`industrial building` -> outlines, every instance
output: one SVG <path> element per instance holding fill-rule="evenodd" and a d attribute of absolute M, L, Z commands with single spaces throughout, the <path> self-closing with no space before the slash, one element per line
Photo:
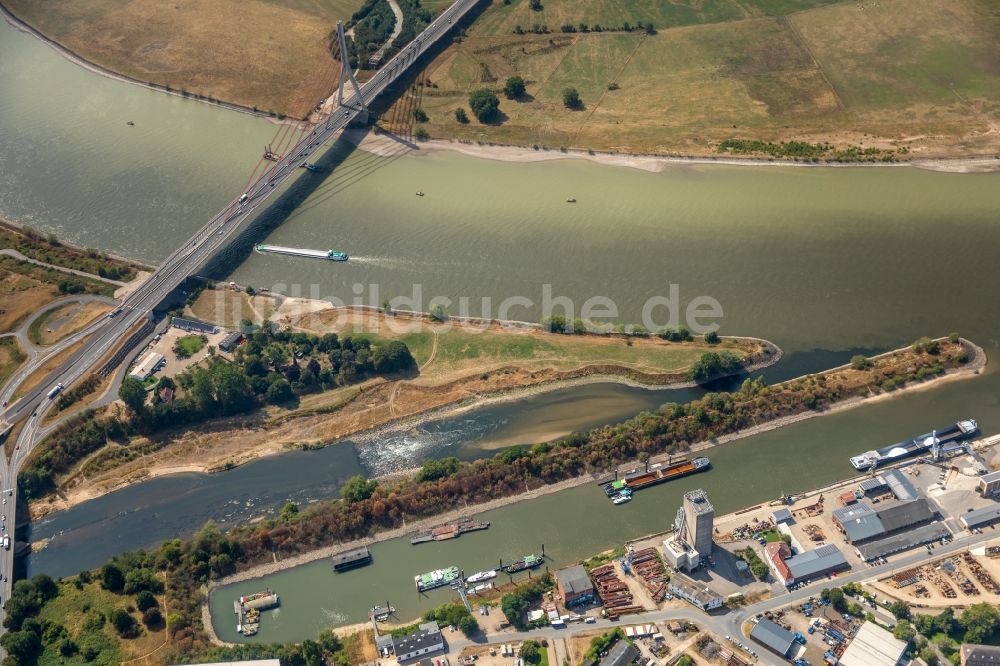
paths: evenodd
<path fill-rule="evenodd" d="M 971 529 L 986 526 L 994 523 L 1000 520 L 1000 504 L 995 504 L 965 513 L 960 516 L 960 520 L 966 529 Z"/>
<path fill-rule="evenodd" d="M 881 539 L 857 545 L 855 549 L 859 556 L 867 562 L 880 557 L 884 557 L 951 536 L 951 533 L 943 523 L 935 522 L 912 530 Z"/>
<path fill-rule="evenodd" d="M 163 355 L 156 352 L 150 351 L 135 366 L 129 373 L 131 376 L 141 381 L 145 380 L 153 374 L 158 368 L 160 364 L 164 359 Z"/>
<path fill-rule="evenodd" d="M 242 333 L 237 330 L 226 335 L 219 343 L 219 348 L 224 352 L 229 352 L 239 344 L 243 337 Z"/>
<path fill-rule="evenodd" d="M 218 333 L 218 327 L 207 323 L 195 320 L 191 320 L 178 317 L 172 317 L 171 324 L 175 327 L 186 332 L 206 334 L 206 335 Z"/>
<path fill-rule="evenodd" d="M 565 606 L 588 603 L 594 600 L 595 588 L 585 568 L 581 565 L 578 565 L 559 570 L 555 574 L 559 594 Z"/>
<path fill-rule="evenodd" d="M 856 545 L 883 538 L 914 527 L 928 523 L 935 519 L 935 514 L 926 499 L 916 499 L 887 503 L 877 511 L 869 503 L 865 502 L 837 509 L 833 513 L 833 521 L 843 532 L 848 543 Z"/>
<path fill-rule="evenodd" d="M 703 557 L 709 556 L 712 552 L 714 520 L 714 510 L 704 490 L 698 489 L 684 493 L 682 506 L 684 513 L 685 541 Z"/>
<path fill-rule="evenodd" d="M 708 611 L 722 606 L 724 602 L 723 598 L 712 591 L 703 583 L 678 572 L 673 574 L 668 583 L 668 590 L 674 595 L 685 600 L 704 611 Z"/>
<path fill-rule="evenodd" d="M 775 525 L 792 522 L 793 518 L 792 514 L 788 508 L 782 507 L 772 512 L 772 519 Z"/>
<path fill-rule="evenodd" d="M 840 666 L 896 666 L 904 662 L 907 644 L 893 637 L 892 633 L 872 622 L 865 622 L 861 627 L 839 660 Z"/>
<path fill-rule="evenodd" d="M 979 480 L 978 490 L 983 497 L 991 497 L 999 493 L 1000 493 L 1000 471 L 991 472 L 980 477 Z"/>
<path fill-rule="evenodd" d="M 1000 666 L 1000 646 L 969 644 L 962 644 L 960 652 L 961 666 Z"/>
<path fill-rule="evenodd" d="M 633 644 L 626 640 L 619 640 L 601 661 L 599 666 L 627 666 L 637 660 L 641 654 L 638 648 Z"/>
<path fill-rule="evenodd" d="M 436 622 L 428 622 L 419 625 L 418 631 L 412 634 L 392 638 L 393 650 L 396 656 L 397 661 L 402 662 L 444 650 L 444 639 Z"/>
<path fill-rule="evenodd" d="M 667 563 L 675 570 L 681 570 L 689 572 L 698 567 L 701 558 L 700 554 L 687 543 L 674 537 L 671 537 L 663 541 L 664 557 Z"/>
<path fill-rule="evenodd" d="M 783 658 L 788 658 L 796 642 L 793 634 L 779 625 L 768 619 L 764 618 L 757 622 L 750 633 L 750 637 L 765 647 Z"/>
<path fill-rule="evenodd" d="M 783 542 L 771 542 L 765 548 L 765 555 L 769 565 L 776 578 L 787 586 L 806 581 L 837 571 L 851 568 L 842 552 L 834 544 L 827 544 L 812 550 L 793 555 L 789 547 Z"/>

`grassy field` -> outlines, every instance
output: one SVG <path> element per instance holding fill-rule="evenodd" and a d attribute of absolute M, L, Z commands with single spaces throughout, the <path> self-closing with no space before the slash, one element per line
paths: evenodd
<path fill-rule="evenodd" d="M 424 89 L 422 106 L 431 118 L 425 125 L 432 137 L 556 148 L 562 147 L 647 153 L 714 153 L 724 139 L 800 140 L 892 150 L 897 157 L 995 153 L 1000 147 L 1000 15 L 987 0 L 955 0 L 946 4 L 923 0 L 770 1 L 668 2 L 645 0 L 623 3 L 606 0 L 546 0 L 543 12 L 530 11 L 527 0 L 513 0 L 509 6 L 495 1 L 471 27 L 466 38 L 444 51 L 424 72 L 436 87 Z M 520 100 L 501 99 L 502 122 L 458 124 L 453 111 L 467 107 L 467 92 L 485 86 L 500 92 L 506 77 L 516 74 L 527 80 L 527 96 Z M 652 22 L 658 33 L 592 31 L 593 25 L 620 27 Z M 576 87 L 584 103 L 583 110 L 566 109 L 561 98 L 565 87 Z M 517 25 L 529 30 L 534 24 L 547 24 L 550 34 L 514 34 Z M 562 33 L 561 25 L 586 23 L 590 32 Z"/>
<path fill-rule="evenodd" d="M 35 265 L 4 256 L 0 256 L 0 332 L 10 332 L 17 328 L 30 314 L 39 310 L 47 304 L 63 295 L 58 288 L 60 283 L 71 282 L 82 287 L 84 293 L 112 296 L 114 289 L 112 285 L 95 280 L 68 275 L 60 271 Z"/>
<path fill-rule="evenodd" d="M 135 610 L 134 597 L 116 594 L 103 589 L 97 581 L 82 585 L 80 589 L 68 581 L 59 582 L 59 595 L 45 604 L 39 615 L 39 621 L 49 621 L 65 628 L 67 636 L 80 650 L 68 658 L 59 654 L 58 641 L 46 645 L 38 660 L 38 665 L 87 663 L 108 664 L 119 664 L 129 660 L 140 658 L 163 646 L 167 639 L 165 625 L 151 628 L 142 627 L 142 614 Z M 107 620 L 113 610 L 133 608 L 130 613 L 142 629 L 140 636 L 129 639 L 121 639 Z M 159 597 L 161 612 L 166 617 L 162 597 Z M 102 623 L 100 616 L 106 618 Z"/>
<path fill-rule="evenodd" d="M 5 0 L 5 5 L 20 18 L 84 58 L 113 71 L 144 81 L 247 106 L 301 117 L 332 89 L 333 64 L 325 49 L 327 36 L 339 18 L 345 20 L 362 4 L 362 0 L 217 0 L 210 2 L 186 0 L 164 3 L 154 0 Z"/>
<path fill-rule="evenodd" d="M 206 336 L 199 334 L 193 334 L 184 336 L 178 339 L 174 346 L 174 350 L 180 358 L 189 358 L 204 348 L 207 342 Z"/>
<path fill-rule="evenodd" d="M 26 357 L 15 338 L 2 338 L 0 341 L 0 386 L 2 386 L 24 361 Z"/>
<path fill-rule="evenodd" d="M 27 332 L 28 339 L 34 344 L 44 346 L 51 345 L 68 336 L 80 330 L 96 318 L 111 310 L 111 306 L 101 303 L 70 303 L 47 310 L 32 321 Z"/>

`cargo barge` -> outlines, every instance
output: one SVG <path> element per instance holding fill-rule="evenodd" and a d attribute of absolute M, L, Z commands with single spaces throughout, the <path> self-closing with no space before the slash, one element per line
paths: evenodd
<path fill-rule="evenodd" d="M 696 473 L 708 470 L 711 466 L 710 460 L 706 457 L 699 457 L 692 460 L 683 459 L 666 465 L 658 464 L 650 466 L 648 470 L 629 473 L 619 480 L 604 482 L 603 487 L 607 495 L 613 500 L 630 496 L 633 491 Z M 623 499 L 622 503 L 627 500 Z"/>
<path fill-rule="evenodd" d="M 455 538 L 465 533 L 475 531 L 488 529 L 490 526 L 490 522 L 482 522 L 470 519 L 466 519 L 457 522 L 439 526 L 425 532 L 418 533 L 411 537 L 410 541 L 412 545 L 434 541 L 440 541 Z"/>
<path fill-rule="evenodd" d="M 241 597 L 234 601 L 234 610 L 237 616 L 237 632 L 245 636 L 254 636 L 259 629 L 261 611 L 278 607 L 281 599 L 270 588 L 264 591 Z"/>
<path fill-rule="evenodd" d="M 859 471 L 867 471 L 882 465 L 898 461 L 906 458 L 923 454 L 937 447 L 944 447 L 973 437 L 978 431 L 978 425 L 975 420 L 969 419 L 960 421 L 950 426 L 921 435 L 917 437 L 851 457 L 850 461 L 853 467 Z"/>
<path fill-rule="evenodd" d="M 443 569 L 439 569 L 420 575 L 414 577 L 416 587 L 419 593 L 447 585 L 457 580 L 460 575 L 459 569 L 453 566 Z"/>
<path fill-rule="evenodd" d="M 331 559 L 333 566 L 334 572 L 340 572 L 369 564 L 372 560 L 371 553 L 367 547 L 361 547 L 356 549 L 333 555 Z"/>
<path fill-rule="evenodd" d="M 334 261 L 347 261 L 349 258 L 345 252 L 334 250 L 320 250 L 300 248 L 295 248 L 272 245 L 261 244 L 257 244 L 254 249 L 259 253 L 268 253 L 319 259 L 324 259 Z"/>
<path fill-rule="evenodd" d="M 506 573 L 511 574 L 517 573 L 524 570 L 533 569 L 541 566 L 544 561 L 544 556 L 540 555 L 528 554 L 522 558 L 506 565 L 501 564 L 501 570 Z"/>

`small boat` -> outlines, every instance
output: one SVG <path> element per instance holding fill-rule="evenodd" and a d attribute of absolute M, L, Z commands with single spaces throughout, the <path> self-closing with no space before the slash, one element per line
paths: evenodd
<path fill-rule="evenodd" d="M 613 505 L 620 505 L 628 502 L 632 499 L 630 495 L 619 495 L 612 500 Z"/>
<path fill-rule="evenodd" d="M 321 167 L 309 162 L 306 162 L 301 165 L 301 167 L 309 171 L 314 172 L 320 172 L 322 171 Z"/>
<path fill-rule="evenodd" d="M 497 576 L 496 570 L 488 570 L 486 571 L 478 572 L 466 578 L 466 583 L 477 583 L 493 579 Z"/>
<path fill-rule="evenodd" d="M 571 203 L 576 203 L 576 199 L 571 197 L 571 198 L 566 199 L 566 202 Z"/>
<path fill-rule="evenodd" d="M 135 124 L 134 122 L 130 120 L 131 121 L 127 121 L 127 125 L 130 126 L 134 126 Z"/>
<path fill-rule="evenodd" d="M 421 191 L 417 191 L 415 194 L 416 196 L 423 197 L 424 195 L 425 194 Z"/>

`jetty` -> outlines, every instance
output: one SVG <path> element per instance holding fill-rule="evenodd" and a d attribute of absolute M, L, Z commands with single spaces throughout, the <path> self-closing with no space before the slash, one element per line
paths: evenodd
<path fill-rule="evenodd" d="M 269 588 L 264 591 L 237 598 L 234 602 L 234 611 L 237 616 L 237 632 L 245 636 L 254 636 L 259 629 L 261 611 L 272 609 L 280 606 L 280 597 Z"/>
<path fill-rule="evenodd" d="M 471 519 L 464 519 L 464 520 L 435 527 L 427 531 L 417 533 L 412 536 L 410 540 L 412 545 L 434 541 L 441 541 L 456 538 L 462 534 L 469 532 L 488 529 L 491 526 L 489 522 L 478 521 Z"/>

